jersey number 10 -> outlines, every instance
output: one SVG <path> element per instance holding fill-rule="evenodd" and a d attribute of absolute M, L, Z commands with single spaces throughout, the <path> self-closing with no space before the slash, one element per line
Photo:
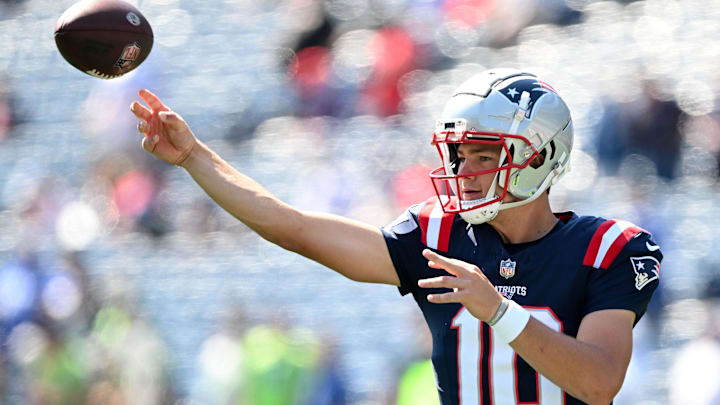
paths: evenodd
<path fill-rule="evenodd" d="M 453 319 L 452 328 L 457 329 L 458 341 L 458 367 L 459 405 L 470 405 L 517 404 L 564 405 L 564 394 L 560 388 L 533 370 L 519 358 L 510 346 L 498 339 L 490 327 L 473 316 L 466 308 L 462 307 Z M 562 323 L 549 308 L 525 307 L 534 317 L 555 331 L 562 331 Z M 534 398 L 521 398 L 519 387 L 523 387 L 523 392 L 527 392 L 527 387 L 534 387 Z M 487 370 L 488 377 L 482 378 L 483 370 Z M 489 332 L 484 334 L 483 328 L 488 328 Z M 487 389 L 485 396 L 480 388 Z M 483 397 L 488 401 L 483 403 Z"/>

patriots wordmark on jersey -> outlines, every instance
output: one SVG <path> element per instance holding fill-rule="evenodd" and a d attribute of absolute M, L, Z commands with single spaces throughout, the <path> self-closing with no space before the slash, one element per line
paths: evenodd
<path fill-rule="evenodd" d="M 484 224 L 471 226 L 457 215 L 444 213 L 439 207 L 436 197 L 406 210 L 396 221 L 382 229 L 392 259 L 401 281 L 400 293 L 412 293 L 430 328 L 433 340 L 432 360 L 436 373 L 439 394 L 443 405 L 540 404 L 545 405 L 582 404 L 579 400 L 567 394 L 543 376 L 537 373 L 505 343 L 495 337 L 492 328 L 477 319 L 459 304 L 431 304 L 426 299 L 428 294 L 447 291 L 440 289 L 420 289 L 417 285 L 418 280 L 446 274 L 443 270 L 429 268 L 421 252 L 426 246 L 448 256 L 477 265 L 501 294 L 526 308 L 535 318 L 554 330 L 575 337 L 583 317 L 592 312 L 605 309 L 626 309 L 636 313 L 635 323 L 641 318 L 658 283 L 662 254 L 648 232 L 626 221 L 580 216 L 573 213 L 556 214 L 559 220 L 551 232 L 538 241 L 506 246 L 491 226 Z"/>

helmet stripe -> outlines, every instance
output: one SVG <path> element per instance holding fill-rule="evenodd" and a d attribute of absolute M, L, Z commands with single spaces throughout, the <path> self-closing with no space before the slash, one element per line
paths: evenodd
<path fill-rule="evenodd" d="M 619 238 L 625 229 L 633 225 L 626 221 L 615 220 L 615 223 L 603 234 L 601 242 L 598 251 L 598 253 L 593 264 L 593 267 L 600 268 L 603 261 L 610 248 L 617 238 Z"/>
<path fill-rule="evenodd" d="M 438 245 L 437 249 L 446 253 L 449 249 L 449 244 L 452 226 L 454 221 L 454 214 L 443 213 L 440 229 L 439 236 Z"/>
<path fill-rule="evenodd" d="M 636 226 L 630 223 L 630 226 L 623 230 L 618 236 L 608 250 L 600 264 L 600 269 L 608 269 L 622 249 L 627 243 L 630 240 L 637 234 L 644 231 L 643 229 Z"/>
<path fill-rule="evenodd" d="M 599 226 L 592 238 L 583 261 L 583 265 L 590 266 L 599 269 L 608 269 L 627 242 L 637 234 L 646 231 L 629 222 L 620 220 L 608 220 Z"/>
<path fill-rule="evenodd" d="M 598 252 L 604 233 L 616 222 L 613 220 L 606 221 L 598 227 L 591 240 L 587 250 L 583 261 L 583 265 L 588 266 L 593 266 L 598 253 Z"/>
<path fill-rule="evenodd" d="M 433 204 L 433 208 L 430 213 L 427 232 L 427 246 L 434 249 L 438 249 L 438 244 L 440 236 L 440 232 L 442 221 L 443 213 L 441 204 L 436 200 L 436 204 Z"/>
<path fill-rule="evenodd" d="M 428 246 L 428 242 L 427 237 L 430 215 L 437 201 L 436 197 L 426 200 L 418 215 L 419 223 L 421 230 L 421 241 L 424 245 Z"/>
<path fill-rule="evenodd" d="M 544 81 L 538 80 L 538 82 L 541 86 L 543 88 L 551 91 L 557 94 L 557 92 L 554 88 Z"/>

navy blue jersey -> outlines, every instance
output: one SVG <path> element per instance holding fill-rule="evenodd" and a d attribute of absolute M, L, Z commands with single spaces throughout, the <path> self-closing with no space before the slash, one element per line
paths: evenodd
<path fill-rule="evenodd" d="M 649 233 L 629 222 L 577 215 L 573 213 L 555 214 L 560 219 L 551 232 L 538 241 L 506 246 L 492 227 L 486 224 L 471 226 L 455 214 L 444 214 L 435 197 L 406 211 L 395 221 L 382 229 L 391 257 L 401 282 L 400 293 L 412 293 L 428 324 L 433 338 L 433 360 L 442 405 L 516 404 L 571 405 L 582 403 L 537 373 L 505 343 L 494 338 L 491 327 L 472 316 L 461 304 L 434 304 L 427 301 L 427 294 L 448 291 L 444 289 L 422 289 L 417 286 L 418 280 L 448 274 L 443 270 L 429 268 L 421 252 L 428 247 L 440 253 L 478 266 L 501 294 L 523 306 L 537 319 L 556 331 L 575 337 L 583 317 L 592 312 L 605 309 L 626 309 L 636 313 L 635 323 L 641 318 L 658 283 L 659 269 L 662 254 Z"/>

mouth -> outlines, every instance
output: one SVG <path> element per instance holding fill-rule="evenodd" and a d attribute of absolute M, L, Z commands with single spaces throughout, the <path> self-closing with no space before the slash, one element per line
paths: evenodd
<path fill-rule="evenodd" d="M 470 189 L 463 189 L 461 195 L 462 193 L 462 199 L 466 201 L 475 200 L 481 199 L 485 197 L 485 196 L 481 191 Z"/>

